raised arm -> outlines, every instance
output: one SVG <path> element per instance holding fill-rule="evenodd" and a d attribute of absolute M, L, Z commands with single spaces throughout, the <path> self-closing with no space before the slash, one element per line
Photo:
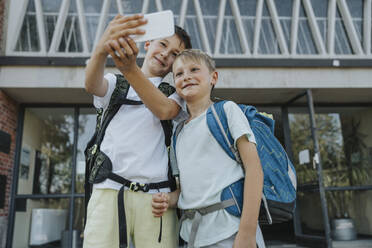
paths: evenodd
<path fill-rule="evenodd" d="M 234 243 L 234 248 L 243 247 L 256 248 L 256 231 L 258 222 L 258 218 L 262 194 L 263 182 L 263 174 L 260 161 L 255 144 L 248 141 L 247 137 L 244 135 L 239 138 L 237 142 L 237 146 L 244 166 L 245 172 L 243 209 L 238 233 Z"/>
<path fill-rule="evenodd" d="M 94 50 L 92 55 L 86 67 L 85 76 L 85 87 L 86 91 L 94 95 L 102 97 L 107 93 L 108 83 L 106 79 L 104 79 L 104 69 L 108 54 L 106 47 L 110 41 L 116 40 L 120 37 L 124 37 L 129 35 L 138 34 L 142 34 L 145 32 L 137 27 L 144 24 L 147 22 L 143 19 L 143 15 L 139 14 L 137 15 L 129 16 L 125 16 L 117 15 L 109 24 L 97 45 Z"/>
<path fill-rule="evenodd" d="M 146 78 L 139 67 L 137 66 L 135 70 L 131 70 L 127 72 L 123 73 L 132 86 L 135 90 L 143 102 L 153 113 L 155 115 L 161 120 L 166 120 L 173 119 L 179 113 L 180 107 L 175 101 L 167 97 Z"/>
<path fill-rule="evenodd" d="M 107 47 L 106 45 L 106 50 L 113 58 L 116 66 L 125 77 L 141 99 L 144 104 L 161 120 L 168 120 L 176 117 L 180 109 L 179 105 L 173 100 L 167 97 L 147 79 L 145 75 L 137 64 L 136 60 L 139 50 L 134 41 L 130 38 L 125 38 L 121 37 L 116 41 L 111 41 Z M 124 48 L 125 53 L 124 54 L 122 48 Z"/>

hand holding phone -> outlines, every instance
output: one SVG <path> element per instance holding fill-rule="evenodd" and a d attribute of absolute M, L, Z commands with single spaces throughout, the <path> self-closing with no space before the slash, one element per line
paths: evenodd
<path fill-rule="evenodd" d="M 174 22 L 173 13 L 170 9 L 165 11 L 157 12 L 144 15 L 144 19 L 147 19 L 147 23 L 139 28 L 143 29 L 146 33 L 142 35 L 137 35 L 129 36 L 136 42 L 140 42 L 163 38 L 172 36 L 174 33 Z"/>

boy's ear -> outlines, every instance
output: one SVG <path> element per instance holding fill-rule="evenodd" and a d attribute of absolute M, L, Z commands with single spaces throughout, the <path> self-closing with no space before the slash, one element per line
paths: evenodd
<path fill-rule="evenodd" d="M 215 71 L 213 73 L 212 71 L 212 76 L 211 85 L 214 86 L 217 84 L 218 78 L 218 73 L 219 72 Z"/>
<path fill-rule="evenodd" d="M 147 51 L 150 45 L 151 41 L 146 41 L 144 45 L 145 52 L 146 51 Z"/>

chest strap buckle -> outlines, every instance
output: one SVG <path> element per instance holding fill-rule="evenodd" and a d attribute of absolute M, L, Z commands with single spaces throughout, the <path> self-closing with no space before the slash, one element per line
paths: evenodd
<path fill-rule="evenodd" d="M 148 184 L 144 184 L 136 182 L 131 182 L 129 188 L 130 191 L 135 192 L 140 191 L 140 190 L 144 192 L 148 192 L 149 190 L 149 186 Z"/>

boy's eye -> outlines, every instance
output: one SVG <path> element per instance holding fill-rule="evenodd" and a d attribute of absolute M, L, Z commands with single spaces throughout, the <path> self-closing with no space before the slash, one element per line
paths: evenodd
<path fill-rule="evenodd" d="M 196 67 L 195 67 L 190 70 L 193 72 L 194 72 L 200 69 Z"/>
<path fill-rule="evenodd" d="M 175 52 L 171 54 L 175 57 L 179 54 L 177 53 L 175 53 Z"/>
<path fill-rule="evenodd" d="M 181 76 L 182 74 L 182 72 L 178 72 L 174 75 L 177 77 Z"/>
<path fill-rule="evenodd" d="M 166 44 L 164 42 L 160 42 L 160 44 L 164 47 L 166 47 Z"/>

